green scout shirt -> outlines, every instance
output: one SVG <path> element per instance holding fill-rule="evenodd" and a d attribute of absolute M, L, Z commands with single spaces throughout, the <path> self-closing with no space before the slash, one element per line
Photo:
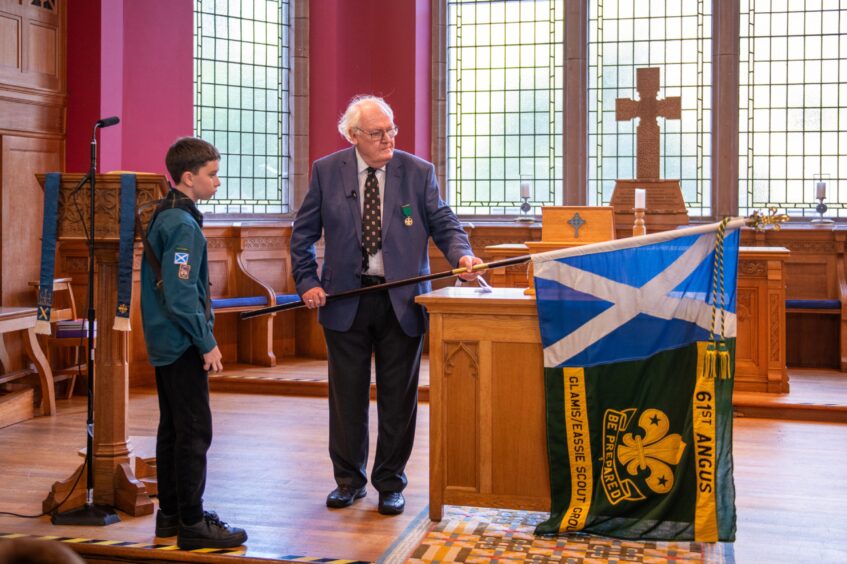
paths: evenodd
<path fill-rule="evenodd" d="M 206 320 L 206 295 L 208 287 L 208 273 L 207 242 L 197 221 L 185 210 L 175 208 L 161 211 L 148 231 L 148 241 L 155 255 L 160 258 L 163 286 L 157 290 L 155 272 L 143 257 L 141 269 L 141 306 L 143 326 L 149 360 L 155 366 L 171 365 L 193 344 L 202 355 L 211 351 L 217 344 L 212 332 L 214 316 Z"/>

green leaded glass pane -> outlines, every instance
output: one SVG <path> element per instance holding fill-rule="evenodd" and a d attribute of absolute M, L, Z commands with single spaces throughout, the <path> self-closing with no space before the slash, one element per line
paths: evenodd
<path fill-rule="evenodd" d="M 660 178 L 679 179 L 689 215 L 696 216 L 711 215 L 710 145 L 711 103 L 711 0 L 596 0 L 590 3 L 589 27 L 588 130 L 588 201 L 590 205 L 604 205 L 609 203 L 617 179 L 636 179 L 636 128 L 639 120 L 617 121 L 615 109 L 616 98 L 640 99 L 636 89 L 636 69 L 657 66 L 660 70 L 659 98 L 681 96 L 681 120 L 658 118 L 660 130 Z"/>
<path fill-rule="evenodd" d="M 777 207 L 797 217 L 817 217 L 817 182 L 824 182 L 829 216 L 847 217 L 847 186 L 842 193 L 840 180 L 847 175 L 847 159 L 841 156 L 841 147 L 847 147 L 847 112 L 841 112 L 847 102 L 847 65 L 842 60 L 846 53 L 842 37 L 847 28 L 847 9 L 837 2 L 742 0 L 740 8 L 739 177 L 739 211 L 743 216 L 763 207 Z"/>
<path fill-rule="evenodd" d="M 290 31 L 288 14 L 291 0 L 195 0 L 195 134 L 215 144 L 222 153 L 221 186 L 215 198 L 200 205 L 201 210 L 222 213 L 283 213 L 289 211 L 289 137 L 291 114 L 287 103 L 290 71 L 289 52 Z"/>
<path fill-rule="evenodd" d="M 448 157 L 447 192 L 454 210 L 461 214 L 486 215 L 519 214 L 521 183 L 530 185 L 530 202 L 534 207 L 561 204 L 563 176 L 562 165 L 562 113 L 564 0 L 448 0 Z"/>

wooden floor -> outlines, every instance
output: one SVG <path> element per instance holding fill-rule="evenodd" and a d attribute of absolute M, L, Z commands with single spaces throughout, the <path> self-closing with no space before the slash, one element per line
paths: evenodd
<path fill-rule="evenodd" d="M 780 394 L 735 391 L 733 398 L 736 416 L 836 422 L 847 423 L 847 374 L 832 370 L 808 369 L 790 369 L 790 393 Z M 307 359 L 287 359 L 275 367 L 261 367 L 245 365 L 228 365 L 222 374 L 213 376 L 211 386 L 215 391 L 327 397 L 327 382 L 326 361 Z M 429 401 L 429 360 L 425 355 L 422 360 L 419 391 L 420 401 Z M 372 398 L 375 398 L 375 387 L 372 383 Z"/>
<path fill-rule="evenodd" d="M 290 555 L 377 561 L 414 519 L 426 510 L 428 481 L 428 405 L 421 404 L 416 446 L 408 468 L 407 512 L 399 517 L 383 517 L 376 512 L 376 492 L 369 488 L 368 496 L 346 510 L 327 510 L 323 499 L 334 485 L 327 453 L 327 410 L 325 398 L 218 392 L 212 393 L 215 436 L 210 454 L 206 504 L 229 522 L 246 528 L 250 536 L 246 555 L 260 558 Z M 735 481 L 737 489 L 738 539 L 734 546 L 737 563 L 847 562 L 847 424 L 740 417 L 735 421 Z M 0 510 L 35 514 L 52 483 L 68 476 L 80 461 L 77 451 L 84 445 L 85 404 L 82 398 L 58 401 L 58 417 L 39 418 L 0 429 Z M 56 527 L 45 517 L 35 520 L 0 516 L 0 533 L 25 533 L 153 543 L 154 516 L 134 518 L 123 515 L 120 523 L 100 528 Z M 157 405 L 154 390 L 132 389 L 128 423 L 131 435 L 154 436 L 157 423 Z"/>

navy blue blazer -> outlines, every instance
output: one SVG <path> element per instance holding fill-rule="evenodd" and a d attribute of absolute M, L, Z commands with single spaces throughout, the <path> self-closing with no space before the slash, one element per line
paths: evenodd
<path fill-rule="evenodd" d="M 355 148 L 350 147 L 315 161 L 312 168 L 310 186 L 293 225 L 291 240 L 292 271 L 298 295 L 320 285 L 329 295 L 360 287 L 362 270 L 362 235 L 359 186 Z M 393 157 L 386 167 L 383 203 L 382 243 L 385 277 L 389 281 L 429 274 L 428 243 L 430 236 L 454 268 L 461 257 L 472 253 L 468 238 L 450 207 L 441 199 L 433 165 L 409 153 L 395 149 Z M 393 309 L 405 333 L 410 336 L 421 335 L 427 328 L 426 312 L 414 300 L 415 296 L 432 290 L 429 281 L 393 288 L 389 292 Z M 337 331 L 347 331 L 353 323 L 358 306 L 358 296 L 329 302 L 319 310 L 318 319 L 324 327 Z M 319 277 L 314 245 L 323 233 L 325 246 L 324 263 Z M 403 206 L 411 211 L 412 225 L 406 225 Z"/>

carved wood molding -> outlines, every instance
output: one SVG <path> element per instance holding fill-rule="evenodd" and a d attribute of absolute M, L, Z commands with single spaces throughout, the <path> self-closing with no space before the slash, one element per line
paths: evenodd
<path fill-rule="evenodd" d="M 56 5 L 58 2 L 58 0 L 30 0 L 30 4 L 35 7 L 42 8 L 51 12 L 56 12 Z"/>
<path fill-rule="evenodd" d="M 61 272 L 71 274 L 88 273 L 88 260 L 87 256 L 61 256 L 62 264 Z"/>
<path fill-rule="evenodd" d="M 763 278 L 767 276 L 767 266 L 765 261 L 757 260 L 741 260 L 739 263 L 739 273 L 748 277 L 759 277 Z"/>
<path fill-rule="evenodd" d="M 453 375 L 454 368 L 458 359 L 463 357 L 467 359 L 470 367 L 470 376 L 475 379 L 478 379 L 479 369 L 479 344 L 476 342 L 455 342 L 445 341 L 443 349 L 443 363 L 445 376 L 449 376 Z"/>
<path fill-rule="evenodd" d="M 236 241 L 230 238 L 220 238 L 210 237 L 207 241 L 207 249 L 228 249 L 232 248 L 236 246 Z"/>
<path fill-rule="evenodd" d="M 288 249 L 290 242 L 289 238 L 283 237 L 250 237 L 243 240 L 243 248 L 251 250 L 267 250 Z"/>
<path fill-rule="evenodd" d="M 756 292 L 753 290 L 739 289 L 737 295 L 737 308 L 736 315 L 739 323 L 746 322 L 751 319 L 752 303 L 753 296 Z"/>
<path fill-rule="evenodd" d="M 832 241 L 786 241 L 779 243 L 783 246 L 787 247 L 793 253 L 807 253 L 811 254 L 832 253 L 836 253 L 836 244 Z"/>
<path fill-rule="evenodd" d="M 781 305 L 778 294 L 770 294 L 769 299 L 769 324 L 770 329 L 769 342 L 769 360 L 777 363 L 780 359 L 780 333 L 781 327 L 779 314 Z"/>

